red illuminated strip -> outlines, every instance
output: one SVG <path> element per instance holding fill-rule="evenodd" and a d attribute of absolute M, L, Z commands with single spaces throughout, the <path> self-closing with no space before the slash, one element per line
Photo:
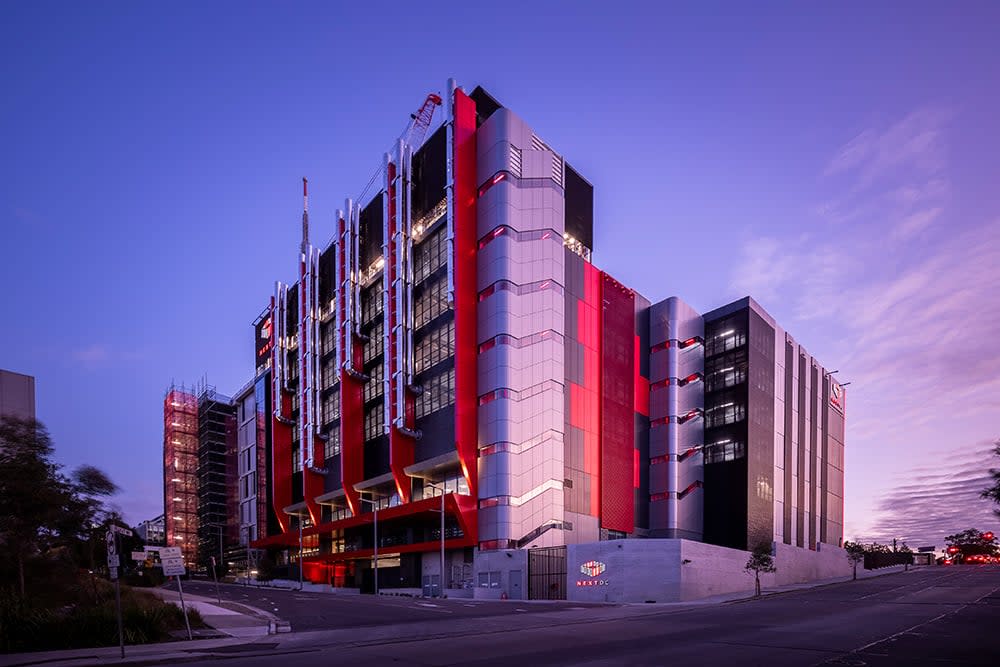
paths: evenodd
<path fill-rule="evenodd" d="M 555 340 L 559 342 L 563 342 L 563 335 L 553 330 L 544 330 L 524 337 L 518 338 L 508 334 L 500 334 L 480 344 L 478 349 L 479 353 L 483 353 L 497 346 L 509 346 L 519 349 L 548 340 Z"/>
<path fill-rule="evenodd" d="M 481 197 L 490 189 L 495 185 L 509 178 L 513 179 L 512 173 L 502 170 L 495 174 L 478 188 L 478 196 Z"/>
<path fill-rule="evenodd" d="M 519 232 L 507 225 L 501 225 L 479 239 L 478 248 L 482 249 L 495 239 L 502 237 L 512 238 L 515 242 L 526 242 L 530 241 L 554 239 L 562 243 L 562 238 L 556 230 L 550 229 L 524 230 Z"/>
<path fill-rule="evenodd" d="M 678 499 L 682 499 L 696 489 L 703 488 L 704 485 L 702 481 L 696 481 L 692 483 L 682 491 L 677 494 Z"/>
<path fill-rule="evenodd" d="M 522 295 L 546 290 L 550 290 L 554 291 L 558 294 L 563 294 L 563 287 L 557 283 L 551 280 L 540 281 L 519 285 L 509 280 L 503 279 L 497 281 L 478 293 L 478 300 L 482 301 L 494 294 L 501 291 L 509 291 L 519 296 Z"/>
<path fill-rule="evenodd" d="M 554 380 L 546 380 L 544 382 L 531 386 L 519 391 L 508 388 L 499 388 L 479 396 L 479 405 L 484 405 L 499 399 L 511 399 L 517 401 L 525 400 L 542 393 L 546 391 L 555 390 L 561 390 L 565 387 Z"/>

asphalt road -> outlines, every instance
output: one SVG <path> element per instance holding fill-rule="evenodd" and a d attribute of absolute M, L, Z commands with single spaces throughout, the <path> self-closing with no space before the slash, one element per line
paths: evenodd
<path fill-rule="evenodd" d="M 352 631 L 303 632 L 270 637 L 256 645 L 238 646 L 229 660 L 217 654 L 209 661 L 200 661 L 193 655 L 191 664 L 269 665 L 293 659 L 297 667 L 348 664 L 464 665 L 568 665 L 592 667 L 610 665 L 868 665 L 879 667 L 894 665 L 1000 665 L 1000 566 L 961 566 L 919 569 L 910 572 L 775 595 L 758 600 L 682 608 L 647 605 L 574 609 L 572 604 L 534 614 L 537 608 L 550 606 L 506 602 L 478 609 L 493 616 L 472 617 L 440 613 L 435 621 L 367 627 Z M 384 612 L 386 620 L 404 612 L 396 606 L 417 603 L 354 598 L 337 602 L 362 615 Z M 514 609 L 528 607 L 531 611 L 512 614 L 495 608 L 501 604 Z M 441 611 L 458 611 L 451 606 L 462 601 L 446 601 Z M 288 603 L 306 604 L 295 594 L 289 594 Z"/>
<path fill-rule="evenodd" d="M 353 595 L 347 596 L 228 584 L 220 584 L 219 591 L 223 600 L 243 603 L 269 612 L 290 623 L 293 632 L 366 627 L 529 613 L 546 613 L 570 609 L 579 610 L 594 606 L 582 603 L 550 602 L 543 604 L 519 604 L 515 601 L 494 601 L 463 599 L 428 599 L 391 596 Z M 183 592 L 216 599 L 215 583 L 196 580 L 183 582 Z M 176 583 L 172 581 L 163 588 L 176 590 Z"/>

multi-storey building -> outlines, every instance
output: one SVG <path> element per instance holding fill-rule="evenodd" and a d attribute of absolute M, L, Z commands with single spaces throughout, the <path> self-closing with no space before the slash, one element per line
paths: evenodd
<path fill-rule="evenodd" d="M 535 550 L 628 537 L 685 538 L 745 549 L 774 539 L 814 548 L 818 541 L 837 544 L 841 538 L 843 394 L 810 358 L 785 391 L 775 341 L 786 336 L 757 304 L 747 299 L 703 315 L 675 297 L 654 304 L 593 265 L 593 186 L 526 123 L 483 90 L 451 87 L 444 100 L 445 122 L 420 146 L 401 140 L 386 158 L 379 190 L 369 201 L 347 201 L 333 222 L 333 242 L 322 250 L 311 245 L 306 196 L 296 284 L 278 283 L 270 305 L 255 323 L 256 381 L 240 394 L 241 522 L 251 544 L 302 562 L 306 578 L 342 586 L 371 587 L 376 566 L 383 585 L 421 587 L 478 585 L 512 588 L 515 577 L 497 583 L 476 561 Z M 835 392 L 842 408 L 835 419 L 822 401 Z M 774 455 L 787 433 L 791 463 Z M 784 410 L 805 376 L 804 397 Z M 379 562 L 374 563 L 376 508 Z M 792 513 L 792 528 L 774 518 Z"/>
<path fill-rule="evenodd" d="M 220 394 L 210 387 L 203 387 L 198 396 L 198 537 L 199 559 L 202 566 L 207 566 L 213 556 L 222 564 L 227 549 L 238 543 L 237 443 L 236 420 L 236 409 L 231 398 Z"/>
<path fill-rule="evenodd" d="M 194 567 L 198 561 L 198 399 L 194 391 L 181 387 L 172 386 L 167 392 L 164 401 L 164 493 L 165 545 L 180 547 L 187 567 Z"/>
<path fill-rule="evenodd" d="M 7 415 L 23 419 L 35 419 L 35 377 L 1 369 L 0 370 L 0 416 Z"/>
<path fill-rule="evenodd" d="M 238 503 L 240 495 L 237 485 L 237 441 L 236 408 L 231 399 L 216 392 L 214 388 L 189 389 L 173 385 L 167 392 L 164 402 L 164 498 L 165 546 L 181 546 L 186 565 L 191 568 L 203 569 L 207 567 L 211 557 L 224 558 L 227 550 L 236 546 L 239 541 Z"/>
<path fill-rule="evenodd" d="M 147 545 L 165 545 L 165 515 L 160 515 L 152 519 L 141 522 L 135 529 L 137 535 Z"/>

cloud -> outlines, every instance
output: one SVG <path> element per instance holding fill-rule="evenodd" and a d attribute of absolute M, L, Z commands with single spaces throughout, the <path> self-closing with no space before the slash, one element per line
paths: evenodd
<path fill-rule="evenodd" d="M 146 358 L 146 353 L 142 350 L 118 349 L 106 343 L 93 343 L 71 351 L 71 359 L 88 368 L 92 368 L 118 362 L 135 362 Z"/>
<path fill-rule="evenodd" d="M 865 541 L 876 540 L 888 544 L 894 537 L 913 547 L 934 545 L 940 549 L 943 545 L 945 536 L 970 528 L 983 530 L 994 527 L 999 521 L 993 511 L 996 505 L 980 497 L 981 492 L 992 483 L 987 470 L 1000 464 L 993 454 L 992 441 L 981 441 L 972 446 L 939 453 L 939 462 L 931 466 L 915 466 L 898 474 L 893 485 L 876 498 L 873 521 L 863 534 L 849 535 L 852 539 L 859 538 Z"/>
<path fill-rule="evenodd" d="M 86 365 L 91 366 L 98 365 L 107 362 L 111 357 L 110 346 L 103 344 L 95 343 L 73 351 L 72 354 L 73 359 Z"/>
<path fill-rule="evenodd" d="M 760 289 L 762 303 L 821 360 L 840 369 L 840 379 L 849 380 L 847 448 L 847 534 L 889 535 L 889 527 L 908 524 L 923 498 L 939 498 L 951 512 L 954 504 L 923 487 L 894 486 L 896 495 L 887 498 L 885 486 L 904 462 L 929 465 L 953 475 L 949 453 L 962 443 L 977 443 L 1000 434 L 1000 356 L 995 349 L 1000 323 L 1000 300 L 994 294 L 1000 279 L 1000 217 L 956 220 L 948 213 L 951 182 L 946 160 L 949 114 L 917 111 L 889 128 L 865 130 L 837 151 L 825 168 L 810 234 L 789 238 L 758 237 L 746 243 L 730 278 L 737 295 Z M 954 481 L 967 497 L 976 481 L 970 468 Z M 905 530 L 918 535 L 916 524 Z"/>

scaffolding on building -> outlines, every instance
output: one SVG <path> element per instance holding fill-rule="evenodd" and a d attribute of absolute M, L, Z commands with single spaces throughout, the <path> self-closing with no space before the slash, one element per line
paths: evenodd
<path fill-rule="evenodd" d="M 171 385 L 166 393 L 164 401 L 164 483 L 165 539 L 166 546 L 179 546 L 186 565 L 193 568 L 198 560 L 198 461 L 199 448 L 198 425 L 198 399 L 193 388 Z"/>

